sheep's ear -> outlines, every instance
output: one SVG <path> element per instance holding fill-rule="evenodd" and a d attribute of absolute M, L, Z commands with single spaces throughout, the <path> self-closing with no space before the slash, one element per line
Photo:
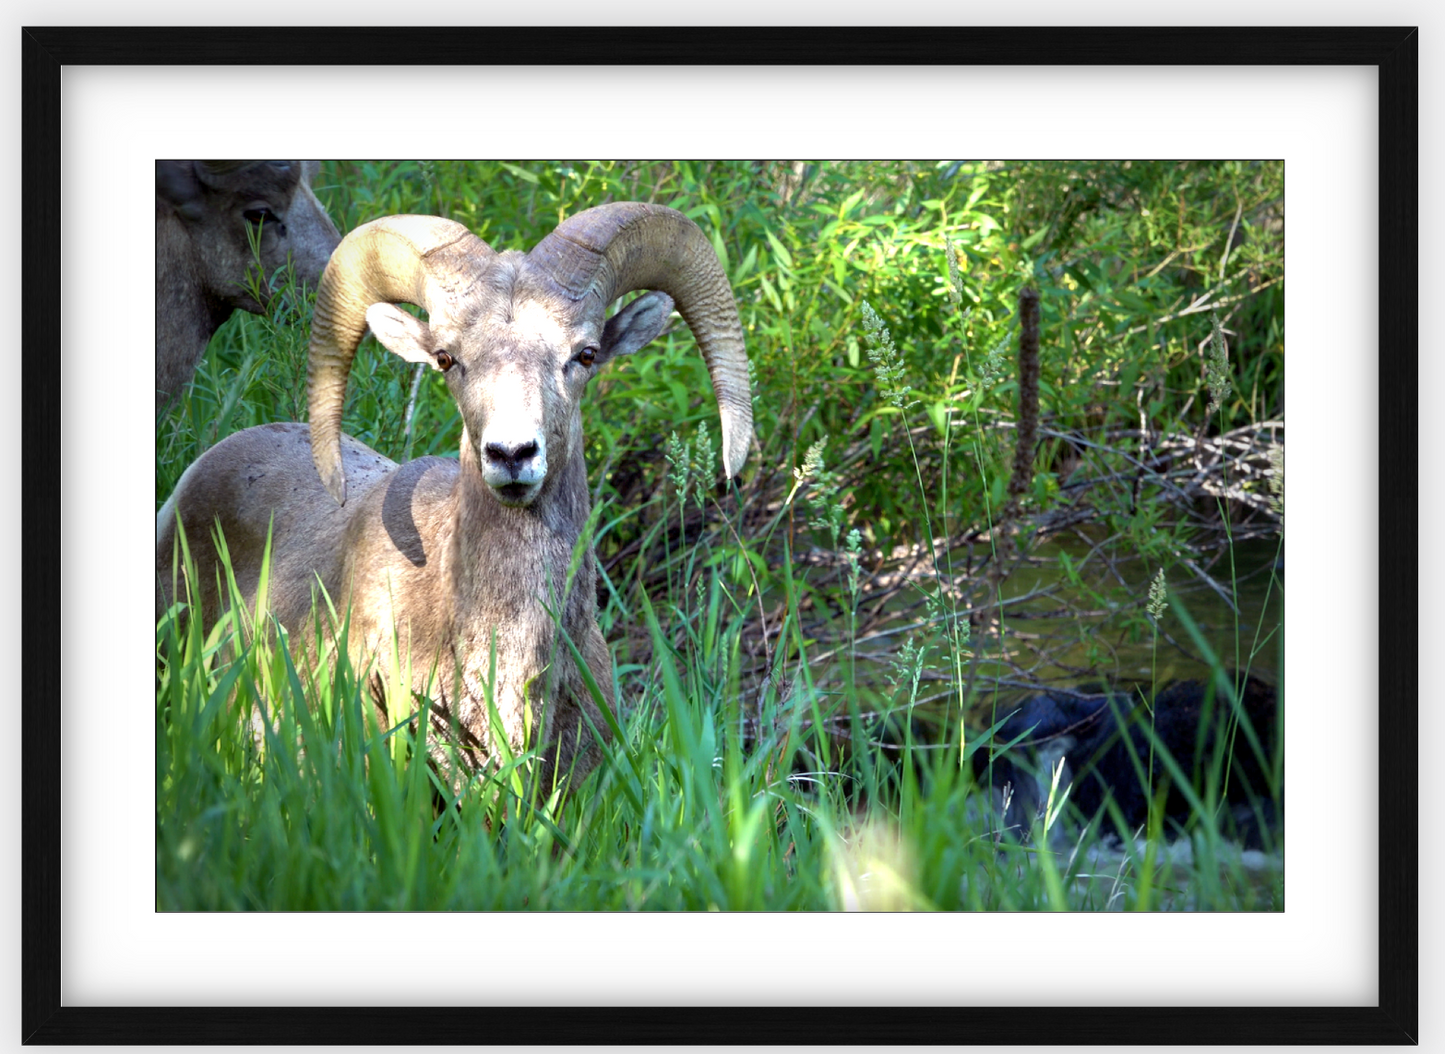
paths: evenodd
<path fill-rule="evenodd" d="M 662 332 L 674 307 L 674 300 L 666 293 L 654 291 L 644 294 L 616 313 L 604 326 L 601 353 L 602 361 L 621 355 L 631 354 L 647 344 Z"/>
<path fill-rule="evenodd" d="M 159 160 L 155 161 L 156 169 L 156 193 L 185 219 L 193 222 L 204 213 L 203 189 L 194 171 L 194 163 L 190 161 Z"/>
<path fill-rule="evenodd" d="M 379 342 L 390 351 L 409 362 L 422 363 L 438 368 L 432 352 L 432 338 L 427 324 L 390 303 L 375 303 L 366 310 L 367 322 Z"/>

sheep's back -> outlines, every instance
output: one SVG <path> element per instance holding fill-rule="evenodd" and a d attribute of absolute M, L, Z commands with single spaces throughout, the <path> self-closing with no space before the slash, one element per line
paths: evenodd
<path fill-rule="evenodd" d="M 220 611 L 221 599 L 213 594 L 218 559 L 213 530 L 220 526 L 238 586 L 248 606 L 255 601 L 268 533 L 271 537 L 270 609 L 290 629 L 307 622 L 316 582 L 324 584 L 329 592 L 340 592 L 344 540 L 355 508 L 338 506 L 325 491 L 312 461 L 308 425 L 287 423 L 258 426 L 231 435 L 210 449 L 187 470 L 157 521 L 157 569 L 160 594 L 169 594 L 175 514 L 178 510 L 197 569 L 205 618 L 210 622 Z M 393 462 L 358 441 L 347 438 L 343 445 L 347 471 L 359 495 L 396 468 Z"/>

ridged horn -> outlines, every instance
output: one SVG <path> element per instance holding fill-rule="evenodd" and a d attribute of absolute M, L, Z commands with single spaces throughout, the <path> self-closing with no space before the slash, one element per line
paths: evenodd
<path fill-rule="evenodd" d="M 752 412 L 747 357 L 736 305 L 728 279 L 709 240 L 693 221 L 674 209 L 642 203 L 622 202 L 594 207 L 567 219 L 533 249 L 528 258 L 547 272 L 553 281 L 575 301 L 591 295 L 605 305 L 626 293 L 641 288 L 669 293 L 695 336 L 711 378 L 721 415 L 724 468 L 729 478 L 736 475 L 747 458 L 752 436 Z"/>
<path fill-rule="evenodd" d="M 434 318 L 458 297 L 464 297 L 492 254 L 490 247 L 461 224 L 437 217 L 401 215 L 382 218 L 358 227 L 343 239 L 332 255 L 319 284 L 313 318 L 308 367 L 308 398 L 313 461 L 326 489 L 340 505 L 346 502 L 346 484 L 340 449 L 341 424 L 347 381 L 355 351 L 366 330 L 366 309 L 377 302 L 406 303 L 423 308 Z"/>

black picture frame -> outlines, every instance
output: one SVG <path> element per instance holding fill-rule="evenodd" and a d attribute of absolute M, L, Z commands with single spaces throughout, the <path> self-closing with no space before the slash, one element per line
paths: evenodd
<path fill-rule="evenodd" d="M 25 1043 L 472 1043 L 482 1034 L 489 1043 L 973 1043 L 1408 1044 L 1418 1042 L 1417 461 L 1418 35 L 1414 28 L 776 28 L 481 29 L 265 28 L 53 27 L 23 29 L 22 96 L 23 383 L 22 576 L 25 725 L 22 771 L 22 1038 Z M 551 1009 L 545 1014 L 500 1015 L 459 1008 L 70 1008 L 61 1003 L 61 796 L 60 457 L 61 179 L 61 73 L 65 66 L 95 64 L 347 65 L 474 64 L 478 55 L 505 55 L 509 64 L 593 62 L 601 52 L 610 64 L 751 63 L 1054 65 L 1210 64 L 1375 66 L 1379 92 L 1379 677 L 1379 1004 L 1373 1007 L 1041 1008 L 849 1008 Z"/>

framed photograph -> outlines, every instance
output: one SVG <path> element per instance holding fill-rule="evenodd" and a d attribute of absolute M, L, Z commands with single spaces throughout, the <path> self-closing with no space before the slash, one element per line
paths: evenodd
<path fill-rule="evenodd" d="M 296 29 L 38 27 L 23 30 L 23 631 L 22 1024 L 25 1043 L 1177 1044 L 1418 1043 L 1417 848 L 1417 34 L 1412 28 L 1330 28 Z M 154 643 L 144 476 L 154 439 L 133 408 L 146 400 L 150 356 L 150 245 L 131 214 L 157 158 L 241 153 L 334 157 L 639 158 L 1245 158 L 1282 162 L 1288 207 L 1286 331 L 1297 355 L 1287 383 L 1293 433 L 1288 558 L 1302 568 L 1288 595 L 1286 642 L 1292 709 L 1287 729 L 1290 835 L 1285 910 L 1264 914 L 808 913 L 262 913 L 158 911 L 154 726 L 143 716 Z M 254 125 L 205 117 L 241 105 Z"/>

